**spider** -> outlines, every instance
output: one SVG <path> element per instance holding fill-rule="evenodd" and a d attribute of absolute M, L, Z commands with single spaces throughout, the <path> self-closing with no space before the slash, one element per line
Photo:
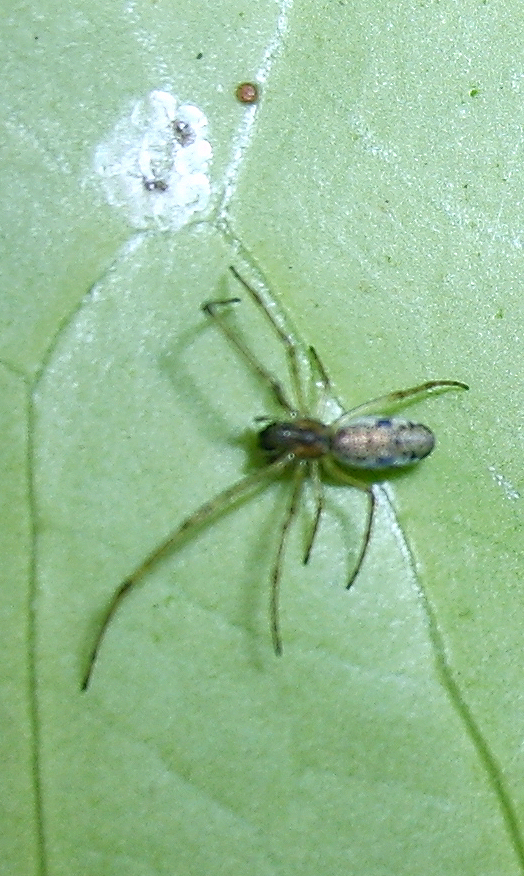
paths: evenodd
<path fill-rule="evenodd" d="M 253 473 L 247 475 L 202 505 L 190 515 L 132 571 L 115 592 L 104 613 L 91 651 L 81 687 L 87 690 L 109 624 L 124 598 L 164 555 L 178 548 L 186 539 L 199 531 L 214 518 L 235 506 L 254 492 L 261 483 L 276 478 L 288 469 L 293 469 L 291 497 L 281 527 L 276 555 L 272 566 L 269 613 L 272 642 L 275 654 L 282 654 L 282 643 L 279 625 L 279 589 L 283 555 L 289 529 L 298 507 L 302 487 L 306 476 L 311 479 L 315 504 L 315 509 L 303 559 L 308 564 L 324 505 L 322 471 L 334 480 L 362 491 L 367 497 L 367 513 L 362 542 L 346 588 L 350 588 L 359 574 L 370 541 L 376 502 L 372 484 L 358 476 L 359 469 L 369 473 L 413 465 L 428 456 L 434 448 L 435 438 L 430 428 L 401 417 L 366 414 L 373 409 L 388 408 L 419 394 L 446 387 L 468 389 L 467 384 L 453 380 L 431 380 L 410 388 L 390 392 L 347 411 L 328 424 L 311 416 L 300 371 L 301 353 L 296 342 L 271 307 L 232 265 L 230 271 L 264 313 L 277 337 L 284 345 L 287 354 L 291 382 L 297 404 L 291 402 L 282 384 L 256 358 L 240 336 L 224 318 L 224 313 L 242 300 L 237 297 L 205 302 L 200 309 L 216 324 L 254 371 L 268 387 L 284 414 L 280 421 L 260 416 L 257 421 L 264 424 L 258 433 L 259 446 L 266 458 L 266 463 Z M 316 385 L 326 393 L 332 389 L 327 373 L 315 349 L 310 346 L 307 351 L 311 373 L 318 375 Z M 341 411 L 342 406 L 332 394 Z"/>

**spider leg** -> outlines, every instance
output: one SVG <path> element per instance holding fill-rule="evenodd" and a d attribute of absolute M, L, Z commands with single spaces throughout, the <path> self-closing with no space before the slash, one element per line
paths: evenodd
<path fill-rule="evenodd" d="M 366 524 L 362 541 L 361 548 L 356 564 L 346 586 L 348 591 L 356 579 L 359 573 L 365 557 L 370 540 L 376 500 L 372 487 L 372 485 L 365 490 L 369 500 L 368 505 L 368 511 Z"/>
<path fill-rule="evenodd" d="M 282 654 L 282 643 L 279 626 L 279 597 L 282 559 L 289 529 L 297 509 L 305 472 L 304 468 L 299 462 L 296 466 L 294 477 L 294 483 L 291 498 L 281 530 L 279 542 L 271 577 L 270 606 L 270 623 L 272 639 L 274 650 L 277 655 Z"/>
<path fill-rule="evenodd" d="M 358 489 L 366 494 L 368 498 L 368 509 L 366 523 L 361 546 L 356 563 L 347 583 L 346 589 L 350 588 L 358 576 L 364 560 L 370 540 L 375 509 L 376 505 L 376 501 L 372 486 L 351 476 L 351 475 L 340 468 L 328 458 L 324 458 L 323 463 L 325 468 L 334 478 Z"/>
<path fill-rule="evenodd" d="M 109 624 L 126 595 L 135 587 L 149 570 L 168 552 L 176 549 L 186 540 L 194 535 L 214 518 L 232 508 L 234 504 L 243 499 L 266 479 L 278 474 L 295 459 L 293 455 L 288 453 L 280 457 L 254 473 L 243 478 L 218 494 L 212 499 L 205 503 L 182 522 L 167 539 L 154 549 L 142 563 L 120 585 L 111 599 L 103 617 L 89 657 L 86 671 L 82 680 L 81 689 L 85 691 L 89 686 L 96 661 Z"/>
<path fill-rule="evenodd" d="M 304 565 L 308 563 L 320 522 L 324 500 L 323 487 L 320 475 L 318 462 L 310 461 L 308 467 L 313 486 L 315 505 L 315 513 L 313 519 L 313 523 L 307 544 L 303 560 Z"/>
<path fill-rule="evenodd" d="M 341 411 L 344 408 L 338 397 L 334 393 L 332 383 L 325 367 L 318 353 L 314 347 L 310 345 L 308 349 L 313 372 L 317 372 L 321 389 L 322 389 L 324 398 L 329 397 L 335 401 Z"/>
<path fill-rule="evenodd" d="M 424 392 L 447 387 L 463 389 L 468 390 L 469 386 L 463 382 L 451 380 L 432 380 L 407 389 L 394 391 L 378 397 L 362 404 L 344 413 L 333 425 L 343 418 L 351 417 L 362 414 L 366 412 L 390 406 Z"/>
<path fill-rule="evenodd" d="M 283 323 L 268 305 L 258 291 L 245 280 L 239 273 L 234 266 L 230 266 L 230 270 L 235 277 L 244 287 L 250 294 L 253 300 L 265 315 L 269 321 L 278 338 L 281 340 L 285 347 L 289 365 L 291 379 L 299 410 L 304 411 L 306 407 L 302 382 L 300 378 L 299 349 L 297 344 L 293 339 L 291 335 L 285 328 Z M 289 411 L 293 410 L 289 406 L 284 405 Z"/>
<path fill-rule="evenodd" d="M 274 395 L 279 405 L 291 414 L 295 414 L 295 408 L 289 401 L 281 384 L 258 360 L 242 340 L 239 335 L 222 317 L 220 312 L 223 307 L 233 304 L 240 303 L 241 299 L 236 298 L 208 301 L 202 305 L 202 309 L 208 316 L 214 320 L 224 334 L 246 360 L 254 371 L 267 383 Z"/>

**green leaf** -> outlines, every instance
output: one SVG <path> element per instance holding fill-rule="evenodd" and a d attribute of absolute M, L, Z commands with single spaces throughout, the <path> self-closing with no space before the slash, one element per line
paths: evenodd
<path fill-rule="evenodd" d="M 521 291 L 522 91 L 520 10 L 476 3 L 395 4 L 173 3 L 159 3 L 11 10 L 4 38 L 10 52 L 4 78 L 4 244 L 0 314 L 3 423 L 2 602 L 2 871 L 11 874 L 181 874 L 361 874 L 368 876 L 469 873 L 481 876 L 524 873 L 521 662 L 522 572 L 521 380 L 524 321 Z M 362 537 L 366 505 L 357 491 L 328 483 L 322 525 L 308 567 L 300 563 L 312 510 L 307 498 L 289 538 L 280 593 L 283 657 L 273 656 L 268 625 L 269 580 L 291 483 L 284 477 L 215 522 L 157 565 L 125 599 L 108 628 L 86 694 L 79 687 L 104 610 L 119 584 L 189 513 L 255 467 L 255 417 L 278 414 L 272 396 L 199 309 L 203 300 L 241 295 L 234 319 L 245 342 L 278 378 L 285 374 L 285 354 L 268 324 L 226 270 L 239 263 L 263 274 L 277 303 L 306 344 L 314 344 L 346 406 L 432 378 L 465 380 L 471 392 L 427 395 L 409 407 L 409 416 L 427 423 L 438 435 L 435 454 L 419 466 L 377 485 L 378 511 L 364 567 L 349 593 L 344 587 Z M 108 203 L 94 155 L 155 88 L 206 114 L 212 151 L 210 205 L 177 231 L 132 227 L 129 210 Z M 245 107 L 235 99 L 235 87 L 245 79 L 260 82 L 260 104 Z"/>

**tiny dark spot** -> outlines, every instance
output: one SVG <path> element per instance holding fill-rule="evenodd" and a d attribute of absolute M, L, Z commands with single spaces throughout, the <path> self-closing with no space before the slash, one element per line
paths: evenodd
<path fill-rule="evenodd" d="M 377 419 L 375 426 L 376 424 L 376 427 L 384 427 L 389 428 L 391 425 L 391 419 L 387 418 Z"/>
<path fill-rule="evenodd" d="M 154 191 L 163 192 L 168 189 L 168 184 L 165 180 L 158 178 L 144 178 L 143 180 L 144 188 L 148 191 Z"/>
<path fill-rule="evenodd" d="M 471 88 L 469 92 L 469 96 L 472 98 L 476 97 L 480 93 L 480 89 L 477 87 L 475 86 Z"/>
<path fill-rule="evenodd" d="M 203 57 L 203 52 L 200 51 L 196 56 L 197 61 L 198 60 L 201 60 Z"/>
<path fill-rule="evenodd" d="M 180 145 L 184 147 L 189 145 L 195 141 L 195 133 L 188 122 L 186 122 L 180 119 L 173 120 L 173 130 L 175 138 Z"/>

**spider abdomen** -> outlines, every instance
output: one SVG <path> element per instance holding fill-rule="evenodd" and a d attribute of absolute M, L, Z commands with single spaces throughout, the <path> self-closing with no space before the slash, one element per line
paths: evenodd
<path fill-rule="evenodd" d="M 367 416 L 352 420 L 335 432 L 332 441 L 332 453 L 338 462 L 351 467 L 374 470 L 405 466 L 421 460 L 431 453 L 435 445 L 435 437 L 431 430 L 423 424 L 418 424 L 401 417 Z"/>

